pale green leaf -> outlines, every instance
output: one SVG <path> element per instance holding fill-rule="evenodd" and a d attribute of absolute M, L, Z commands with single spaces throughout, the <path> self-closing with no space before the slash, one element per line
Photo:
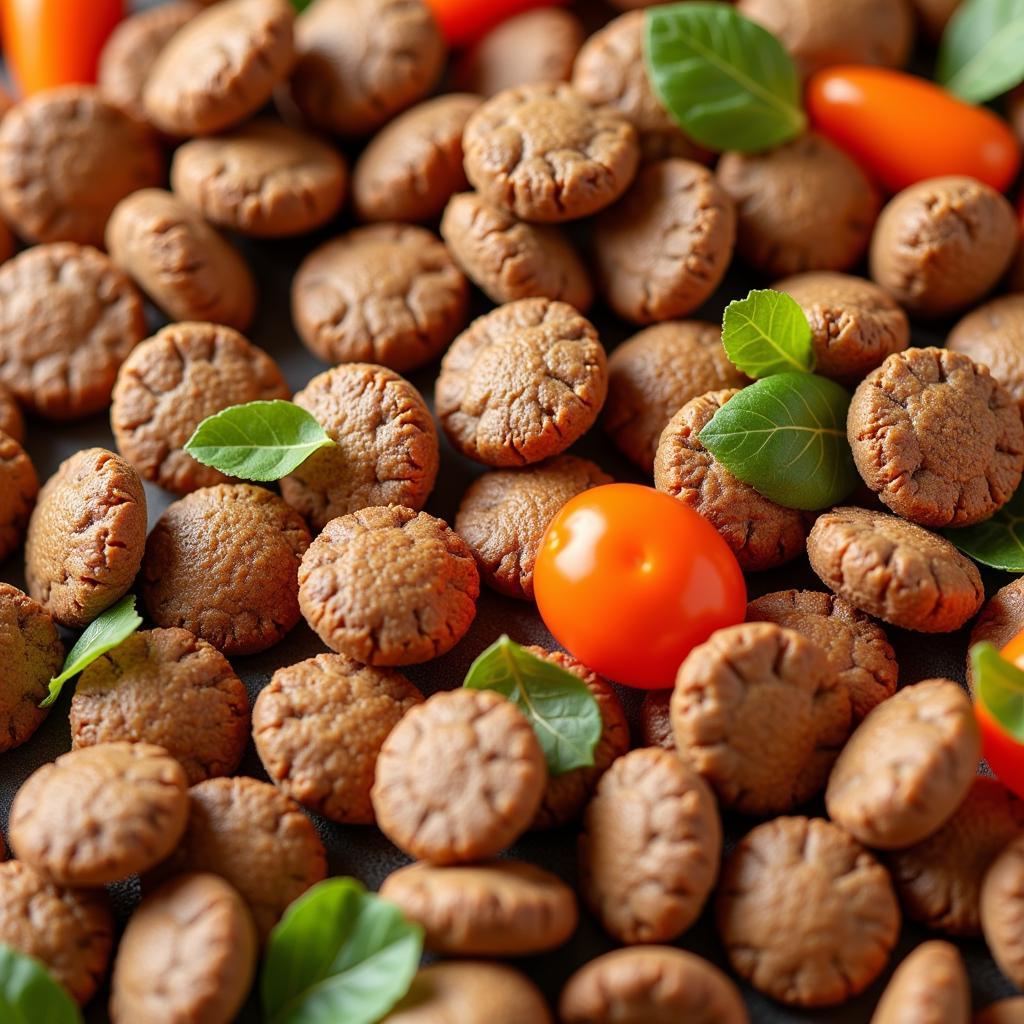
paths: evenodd
<path fill-rule="evenodd" d="M 724 311 L 722 340 L 727 356 L 734 365 L 752 378 L 762 378 L 785 372 L 812 372 L 815 364 L 811 327 L 800 305 L 790 295 L 772 290 L 753 290 L 745 299 L 732 301 Z"/>
<path fill-rule="evenodd" d="M 1007 92 L 1024 80 L 1024 0 L 965 0 L 953 15 L 943 35 L 937 66 L 937 78 L 951 92 L 969 102 L 979 104 L 987 102 Z"/>

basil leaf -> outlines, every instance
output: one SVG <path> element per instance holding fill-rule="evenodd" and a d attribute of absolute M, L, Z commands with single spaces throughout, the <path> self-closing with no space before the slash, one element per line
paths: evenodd
<path fill-rule="evenodd" d="M 335 443 L 308 411 L 288 401 L 273 400 L 252 402 L 227 408 L 203 420 L 185 445 L 184 450 L 201 463 L 233 477 L 256 481 L 271 481 L 280 479 L 297 469 L 313 453 Z"/>
<path fill-rule="evenodd" d="M 748 152 L 770 149 L 802 134 L 808 123 L 802 107 L 799 77 L 793 61 L 780 42 L 767 30 L 736 12 L 726 3 L 690 2 L 651 7 L 646 14 L 646 53 L 648 78 L 665 108 L 691 138 L 709 148 L 720 151 L 728 149 Z"/>
<path fill-rule="evenodd" d="M 407 921 L 398 908 L 366 890 L 353 878 L 334 878 L 318 884 L 294 901 L 271 933 L 261 975 L 261 993 L 265 1021 L 272 1024 L 376 1024 L 406 993 L 419 966 L 423 942 L 423 928 Z"/>
<path fill-rule="evenodd" d="M 731 302 L 724 311 L 722 340 L 727 356 L 736 367 L 752 378 L 762 378 L 784 372 L 811 372 L 815 364 L 811 327 L 801 307 L 791 296 L 774 290 L 754 290 L 744 299 Z"/>
<path fill-rule="evenodd" d="M 974 645 L 970 651 L 974 687 L 977 699 L 997 722 L 1015 739 L 1024 743 L 1024 671 L 1002 656 L 994 645 L 986 641 Z"/>
<path fill-rule="evenodd" d="M 981 564 L 1008 572 L 1024 573 L 1024 486 L 1021 486 L 1007 504 L 987 520 L 967 527 L 950 529 L 943 531 L 944 536 L 963 552 Z"/>
<path fill-rule="evenodd" d="M 835 382 L 813 374 L 791 372 L 773 375 L 746 387 L 724 405 L 698 435 L 701 442 L 733 475 L 755 488 L 761 495 L 786 507 L 804 510 L 818 510 L 840 502 L 855 488 L 858 477 L 845 431 L 850 395 Z"/>
<path fill-rule="evenodd" d="M 968 102 L 981 104 L 1000 96 L 1024 80 L 1024 0 L 966 0 L 953 15 L 943 35 L 938 58 L 937 78 L 947 89 Z"/>
<path fill-rule="evenodd" d="M 82 1017 L 78 1007 L 67 991 L 40 962 L 5 945 L 0 943 L 0 1020 L 7 1024 L 82 1024 Z"/>
<path fill-rule="evenodd" d="M 135 610 L 135 595 L 127 595 L 100 615 L 88 625 L 67 656 L 61 673 L 50 680 L 48 696 L 41 702 L 40 707 L 49 707 L 56 701 L 65 683 L 74 676 L 80 673 L 97 659 L 121 643 L 137 630 L 143 620 Z"/>
<path fill-rule="evenodd" d="M 463 683 L 466 688 L 496 691 L 516 705 L 530 721 L 544 754 L 550 775 L 557 776 L 580 767 L 588 767 L 594 765 L 594 750 L 603 732 L 603 722 L 599 705 L 592 692 L 579 677 L 543 658 L 536 656 L 503 635 L 475 659 Z"/>

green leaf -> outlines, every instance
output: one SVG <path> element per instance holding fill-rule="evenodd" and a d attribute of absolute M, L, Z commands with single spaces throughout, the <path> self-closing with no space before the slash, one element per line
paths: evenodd
<path fill-rule="evenodd" d="M 966 0 L 953 15 L 943 35 L 938 58 L 937 78 L 950 91 L 969 102 L 978 104 L 987 102 L 1005 93 L 1024 80 L 1024 0 Z"/>
<path fill-rule="evenodd" d="M 1021 486 L 1007 504 L 986 521 L 962 528 L 954 528 L 943 531 L 944 536 L 963 552 L 981 564 L 1008 572 L 1024 573 L 1024 486 Z"/>
<path fill-rule="evenodd" d="M 466 688 L 496 691 L 516 705 L 530 721 L 544 754 L 550 775 L 556 776 L 580 767 L 588 767 L 594 765 L 594 750 L 603 732 L 603 722 L 599 705 L 592 692 L 579 677 L 543 658 L 537 657 L 503 635 L 473 661 L 463 684 Z"/>
<path fill-rule="evenodd" d="M 753 290 L 745 299 L 732 301 L 724 311 L 722 340 L 727 356 L 736 367 L 752 378 L 762 378 L 785 372 L 812 372 L 815 364 L 811 327 L 800 305 L 790 295 L 772 290 Z"/>
<path fill-rule="evenodd" d="M 648 76 L 663 105 L 689 136 L 706 147 L 719 151 L 728 149 L 749 152 L 770 149 L 802 134 L 808 123 L 802 107 L 800 82 L 796 67 L 783 46 L 770 32 L 743 16 L 727 3 L 688 2 L 650 7 L 647 13 L 645 50 Z"/>
<path fill-rule="evenodd" d="M 138 629 L 142 621 L 135 608 L 135 595 L 127 595 L 100 615 L 88 625 L 67 656 L 61 673 L 49 681 L 49 695 L 41 702 L 40 707 L 48 707 L 55 702 L 66 682 L 83 671 L 98 658 L 120 644 Z"/>
<path fill-rule="evenodd" d="M 765 497 L 785 507 L 804 510 L 818 510 L 842 501 L 856 486 L 858 477 L 845 431 L 850 395 L 836 383 L 814 374 L 790 372 L 773 375 L 746 387 L 721 407 L 698 436 L 703 446 L 736 477 L 752 486 Z"/>
<path fill-rule="evenodd" d="M 48 971 L 41 962 L 0 943 L 0 1020 L 7 1024 L 82 1024 L 82 1017 L 78 1007 L 67 991 Z"/>
<path fill-rule="evenodd" d="M 375 1024 L 406 994 L 419 965 L 423 942 L 422 928 L 407 921 L 397 907 L 366 891 L 354 878 L 333 878 L 319 884 L 294 901 L 271 933 L 261 975 L 261 992 L 265 1021 L 272 1024 Z"/>
<path fill-rule="evenodd" d="M 254 481 L 271 481 L 280 479 L 297 469 L 312 453 L 335 444 L 311 413 L 292 403 L 281 400 L 252 402 L 227 408 L 202 421 L 183 448 L 198 461 L 231 476 Z"/>
<path fill-rule="evenodd" d="M 1002 656 L 997 648 L 988 641 L 973 645 L 970 652 L 972 667 L 973 684 L 977 698 L 993 718 L 1014 738 L 1024 744 L 1024 671 Z"/>

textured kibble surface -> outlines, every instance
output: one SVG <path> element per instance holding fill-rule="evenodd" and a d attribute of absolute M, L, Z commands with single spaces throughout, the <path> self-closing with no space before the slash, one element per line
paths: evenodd
<path fill-rule="evenodd" d="M 1024 626 L 1024 579 L 1018 578 L 996 591 L 986 603 L 972 626 L 969 646 L 985 641 L 989 642 L 1001 648 L 1011 641 Z M 973 686 L 973 670 L 970 657 L 967 657 L 967 675 L 968 683 Z"/>
<path fill-rule="evenodd" d="M 961 955 L 953 945 L 933 939 L 917 947 L 898 967 L 887 987 L 871 1020 L 873 1024 L 900 1024 L 912 1020 L 921 1024 L 956 1024 L 968 1021 L 971 1003 L 969 982 Z"/>
<path fill-rule="evenodd" d="M 38 478 L 31 459 L 17 440 L 0 430 L 0 559 L 7 557 L 17 549 L 22 542 L 39 489 Z"/>
<path fill-rule="evenodd" d="M 21 444 L 25 437 L 25 424 L 23 415 L 11 389 L 0 380 L 0 432 L 5 433 Z"/>
<path fill-rule="evenodd" d="M 947 349 L 967 355 L 976 363 L 987 366 L 993 377 L 1008 390 L 1018 406 L 1024 408 L 1024 295 L 1012 294 L 994 299 L 979 306 L 963 317 L 952 330 L 947 339 Z"/>

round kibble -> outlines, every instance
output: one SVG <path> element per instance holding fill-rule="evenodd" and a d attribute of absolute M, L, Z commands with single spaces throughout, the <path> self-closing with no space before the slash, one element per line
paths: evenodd
<path fill-rule="evenodd" d="M 985 874 L 980 893 L 980 919 L 986 942 L 1002 972 L 1019 988 L 1024 984 L 1024 882 L 1024 838 L 1017 838 L 1008 844 Z"/>
<path fill-rule="evenodd" d="M 970 312 L 959 321 L 947 338 L 946 346 L 949 350 L 961 353 L 971 358 L 975 363 L 987 366 L 992 375 L 1010 394 L 1019 407 L 1024 411 L 1024 295 L 1014 294 L 999 297 L 983 304 Z"/>
<path fill-rule="evenodd" d="M 19 442 L 9 435 L 0 431 L 0 561 L 4 560 L 16 550 L 22 542 L 39 489 L 38 478 L 31 460 Z"/>
<path fill-rule="evenodd" d="M 955 947 L 945 942 L 935 940 L 921 944 L 900 964 L 886 988 L 871 1020 L 871 1024 L 905 1024 L 910 1021 L 926 1024 L 967 1024 L 970 1016 L 970 985 L 961 955 Z"/>
<path fill-rule="evenodd" d="M 1003 647 L 1024 629 L 1024 578 L 1018 578 L 997 591 L 984 606 L 973 626 L 971 632 L 968 650 L 978 643 L 986 641 L 999 648 Z M 968 655 L 966 669 L 968 683 L 974 693 L 974 685 L 972 660 Z"/>

